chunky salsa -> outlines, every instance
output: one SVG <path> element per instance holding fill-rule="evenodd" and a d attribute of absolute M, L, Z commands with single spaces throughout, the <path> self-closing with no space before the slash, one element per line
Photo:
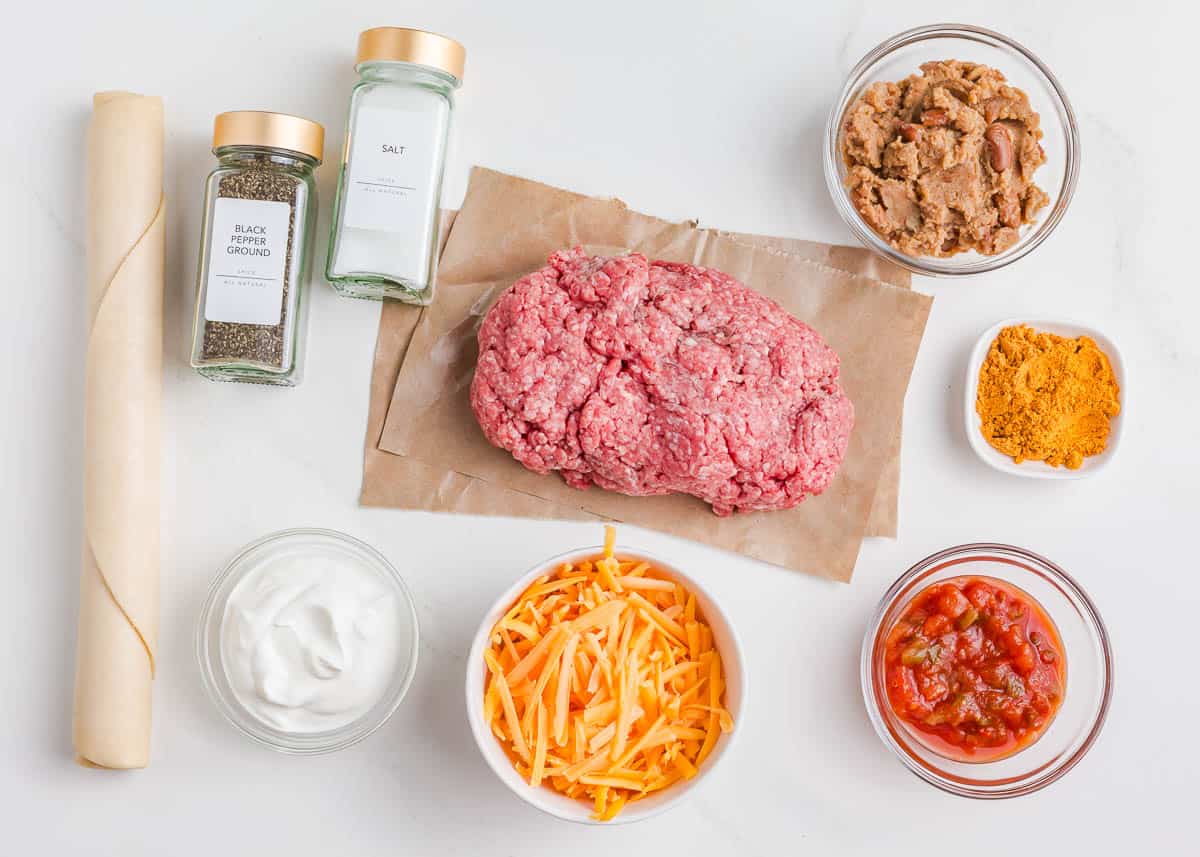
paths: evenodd
<path fill-rule="evenodd" d="M 887 694 L 892 709 L 934 752 L 963 761 L 989 761 L 1015 753 L 1036 741 L 1053 719 L 1063 700 L 1066 671 L 1063 647 L 1055 626 L 1031 595 L 993 578 L 965 576 L 940 581 L 917 593 L 887 636 L 884 651 Z"/>

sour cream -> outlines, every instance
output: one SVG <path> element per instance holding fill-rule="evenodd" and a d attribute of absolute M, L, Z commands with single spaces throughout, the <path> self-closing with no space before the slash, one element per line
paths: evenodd
<path fill-rule="evenodd" d="M 338 729 L 362 717 L 383 697 L 401 669 L 403 608 L 395 593 L 374 569 L 347 554 L 295 551 L 272 557 L 247 570 L 228 597 L 221 629 L 221 650 L 224 669 L 236 699 L 249 714 L 274 729 L 290 733 L 310 734 Z"/>

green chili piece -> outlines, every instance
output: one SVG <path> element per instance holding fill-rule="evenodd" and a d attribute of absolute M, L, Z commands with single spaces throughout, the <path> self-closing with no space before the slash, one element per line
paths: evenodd
<path fill-rule="evenodd" d="M 926 660 L 928 649 L 923 643 L 918 643 L 905 648 L 901 655 L 901 661 L 903 665 L 912 667 L 920 665 Z"/>

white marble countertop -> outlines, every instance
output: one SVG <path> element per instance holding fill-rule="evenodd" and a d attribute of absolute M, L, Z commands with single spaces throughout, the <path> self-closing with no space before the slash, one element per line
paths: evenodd
<path fill-rule="evenodd" d="M 8 125 L 0 144 L 0 248 L 9 261 L 0 316 L 0 446 L 7 585 L 1 605 L 0 801 L 5 852 L 50 854 L 598 855 L 616 853 L 760 854 L 1073 853 L 1180 853 L 1188 849 L 1200 767 L 1195 731 L 1200 702 L 1194 655 L 1200 580 L 1187 540 L 1196 520 L 1200 292 L 1186 252 L 1194 219 L 1195 124 L 1176 150 L 1174 109 L 1195 110 L 1173 87 L 1170 58 L 1193 56 L 1169 7 L 1145 2 L 1113 18 L 1093 3 L 910 2 L 867 12 L 862 3 L 476 3 L 324 2 L 111 3 L 24 4 L 6 11 L 0 67 Z M 306 383 L 291 392 L 206 382 L 187 367 L 201 194 L 213 114 L 241 107 L 302 113 L 327 124 L 331 158 L 339 150 L 357 31 L 381 23 L 421 26 L 455 35 L 469 51 L 444 201 L 459 202 L 475 162 L 590 193 L 619 195 L 638 210 L 737 230 L 850 242 L 824 190 L 818 149 L 827 109 L 850 66 L 868 49 L 899 30 L 949 17 L 994 27 L 1031 46 L 1059 75 L 1079 114 L 1085 159 L 1076 200 L 1054 237 L 1020 264 L 965 282 L 914 282 L 937 297 L 906 404 L 900 538 L 866 544 L 851 586 L 832 584 L 639 530 L 623 537 L 690 568 L 717 592 L 742 633 L 755 693 L 737 750 L 691 802 L 644 825 L 604 830 L 579 828 L 544 817 L 509 793 L 483 765 L 463 717 L 462 676 L 465 646 L 487 602 L 531 563 L 598 538 L 593 527 L 361 509 L 356 503 L 377 305 L 340 299 L 315 280 Z M 114 87 L 159 94 L 166 100 L 168 222 L 161 665 L 151 768 L 118 776 L 79 769 L 70 758 L 70 717 L 81 514 L 84 133 L 92 91 Z M 856 664 L 865 621 L 885 586 L 910 564 L 941 547 L 979 539 L 1016 543 L 1047 555 L 1078 576 L 1104 613 L 1117 655 L 1117 688 L 1107 728 L 1088 757 L 1059 783 L 1032 797 L 994 804 L 947 797 L 910 776 L 875 738 L 862 707 Z M 224 723 L 203 695 L 191 645 L 197 611 L 211 576 L 238 546 L 269 531 L 304 524 L 342 529 L 373 543 L 398 564 L 416 594 L 423 633 L 420 673 L 400 712 L 366 743 L 325 758 L 289 758 L 253 746 Z M 963 365 L 975 337 L 999 318 L 1072 315 L 1102 329 L 1123 348 L 1130 381 L 1125 440 L 1114 465 L 1092 481 L 1024 481 L 992 471 L 973 456 L 961 427 Z M 320 170 L 325 232 L 335 166 Z"/>

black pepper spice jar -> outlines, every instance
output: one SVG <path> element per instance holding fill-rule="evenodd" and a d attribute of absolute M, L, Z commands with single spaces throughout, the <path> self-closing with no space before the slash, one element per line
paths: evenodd
<path fill-rule="evenodd" d="M 314 173 L 323 156 L 324 131 L 321 125 L 297 116 L 259 111 L 233 111 L 216 116 L 212 146 L 219 163 L 207 179 L 199 265 L 191 366 L 211 379 L 293 386 L 301 380 L 307 312 L 306 290 L 317 206 Z"/>

